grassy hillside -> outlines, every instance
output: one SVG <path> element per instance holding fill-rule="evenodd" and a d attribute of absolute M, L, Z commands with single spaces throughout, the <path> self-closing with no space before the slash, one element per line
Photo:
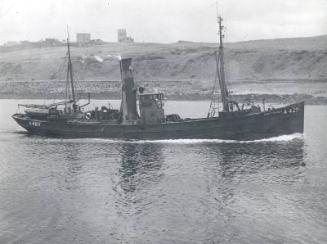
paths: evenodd
<path fill-rule="evenodd" d="M 77 91 L 81 93 L 90 92 L 97 98 L 120 97 L 120 81 L 119 65 L 117 59 L 109 58 L 108 55 L 120 55 L 124 57 L 132 57 L 135 77 L 138 84 L 151 89 L 157 88 L 171 98 L 202 99 L 209 98 L 215 75 L 215 60 L 214 53 L 217 49 L 217 44 L 207 43 L 180 42 L 171 44 L 141 43 L 128 44 L 110 43 L 102 45 L 86 47 L 72 47 L 72 55 L 75 77 L 77 81 Z M 228 87 L 233 90 L 235 95 L 258 94 L 270 94 L 281 95 L 294 94 L 296 99 L 304 98 L 296 94 L 305 94 L 315 97 L 327 98 L 327 35 L 318 37 L 269 40 L 261 40 L 226 44 L 226 68 Z M 65 91 L 66 67 L 66 47 L 50 47 L 48 48 L 36 48 L 13 50 L 0 49 L 0 98 L 35 98 L 51 98 L 62 97 Z M 102 58 L 102 63 L 95 56 Z"/>
<path fill-rule="evenodd" d="M 214 52 L 217 44 L 207 43 L 200 43 L 180 42 L 172 44 L 159 44 L 145 43 L 125 44 L 111 43 L 103 45 L 88 47 L 73 47 L 72 52 L 75 75 L 82 80 L 114 80 L 119 79 L 119 72 L 117 60 L 108 59 L 101 63 L 94 59 L 94 54 L 103 58 L 109 55 L 119 54 L 125 57 L 133 57 L 137 80 L 194 80 L 206 82 L 213 79 L 215 70 Z M 319 37 L 254 41 L 235 43 L 226 44 L 226 67 L 228 78 L 232 81 L 251 81 L 289 79 L 287 80 L 305 79 L 316 80 L 327 79 L 327 36 Z M 53 47 L 51 48 L 40 48 L 2 52 L 0 59 L 0 80 L 58 80 L 65 78 L 65 68 L 64 63 L 66 51 L 65 47 Z"/>

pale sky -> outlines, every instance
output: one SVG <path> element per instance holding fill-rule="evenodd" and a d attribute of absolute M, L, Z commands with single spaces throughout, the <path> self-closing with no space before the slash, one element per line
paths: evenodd
<path fill-rule="evenodd" d="M 138 42 L 162 42 L 167 43 L 182 40 L 202 42 L 217 42 L 216 0 L 0 0 L 0 44 L 9 41 L 19 41 L 24 40 L 37 41 L 42 38 L 51 37 L 63 40 L 66 36 L 66 26 L 69 26 L 73 41 L 77 32 L 86 32 L 91 33 L 93 39 L 99 38 L 108 41 L 117 41 L 117 28 L 126 28 L 128 33 Z M 244 41 L 248 40 L 323 35 L 327 34 L 327 0 L 218 0 L 218 10 L 223 16 L 227 28 L 226 41 Z"/>

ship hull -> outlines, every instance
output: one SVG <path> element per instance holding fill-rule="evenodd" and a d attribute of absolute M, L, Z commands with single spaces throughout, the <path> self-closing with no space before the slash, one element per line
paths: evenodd
<path fill-rule="evenodd" d="M 83 120 L 68 121 L 58 120 L 37 120 L 21 114 L 15 114 L 13 117 L 19 125 L 26 129 L 29 133 L 46 136 L 75 138 L 78 137 L 101 138 L 148 139 L 213 139 L 236 140 L 254 140 L 296 133 L 303 133 L 304 121 L 304 103 L 293 104 L 293 105 L 275 110 L 239 116 L 224 117 L 186 120 L 179 122 L 170 122 L 158 124 L 144 125 L 139 124 L 133 125 L 129 125 L 115 124 L 107 122 L 94 122 Z M 291 113 L 288 108 L 293 108 Z"/>

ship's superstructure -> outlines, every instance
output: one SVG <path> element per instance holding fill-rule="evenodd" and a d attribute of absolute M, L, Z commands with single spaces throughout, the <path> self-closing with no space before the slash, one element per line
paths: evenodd
<path fill-rule="evenodd" d="M 139 96 L 139 101 L 140 119 L 139 123 L 144 125 L 151 124 L 157 124 L 164 123 L 166 119 L 165 116 L 164 107 L 163 109 L 164 103 L 163 104 L 164 97 L 163 93 L 152 93 L 142 94 L 142 92 Z"/>

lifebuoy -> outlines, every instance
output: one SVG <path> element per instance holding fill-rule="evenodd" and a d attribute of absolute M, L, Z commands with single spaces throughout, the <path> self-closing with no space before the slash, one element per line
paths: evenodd
<path fill-rule="evenodd" d="M 91 113 L 87 113 L 86 112 L 85 117 L 87 120 L 91 119 Z"/>

